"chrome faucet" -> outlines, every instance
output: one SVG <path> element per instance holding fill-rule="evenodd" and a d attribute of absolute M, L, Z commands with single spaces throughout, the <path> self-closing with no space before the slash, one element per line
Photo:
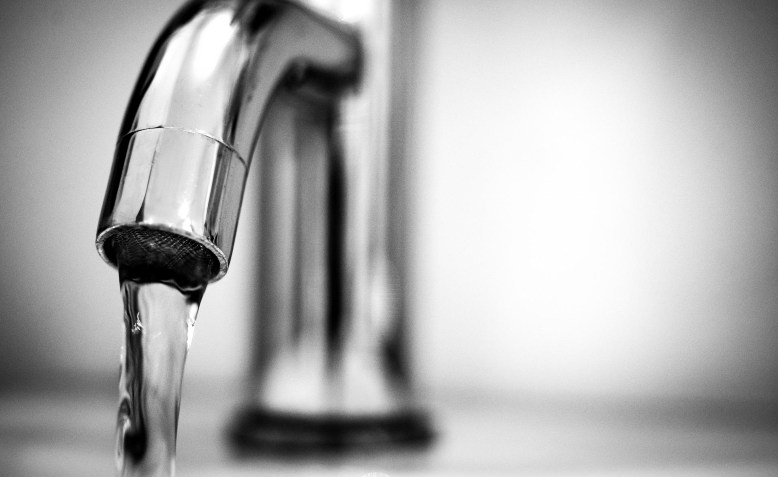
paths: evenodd
<path fill-rule="evenodd" d="M 249 164 L 260 168 L 260 275 L 250 383 L 245 407 L 236 414 L 231 430 L 236 443 L 247 449 L 323 448 L 428 442 L 431 435 L 429 423 L 415 401 L 410 371 L 405 295 L 405 157 L 406 67 L 413 2 L 391 3 L 386 0 L 340 0 L 295 2 L 264 0 L 201 0 L 188 3 L 172 19 L 155 44 L 143 68 L 124 118 L 97 232 L 97 249 L 104 260 L 115 266 L 143 266 L 149 263 L 180 280 L 203 283 L 219 280 L 228 270 Z"/>

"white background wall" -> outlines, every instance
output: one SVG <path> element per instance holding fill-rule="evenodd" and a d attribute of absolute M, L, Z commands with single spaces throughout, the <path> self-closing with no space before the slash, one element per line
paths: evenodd
<path fill-rule="evenodd" d="M 435 390 L 472 389 L 507 393 L 778 398 L 778 217 L 778 37 L 776 8 L 765 2 L 428 0 L 422 9 L 417 98 L 415 170 L 417 213 L 413 216 L 416 352 L 421 380 Z M 21 377 L 116 373 L 121 339 L 121 308 L 116 273 L 99 260 L 92 243 L 122 113 L 147 50 L 178 1 L 4 1 L 0 24 L 0 331 L 0 386 L 11 386 Z M 248 347 L 249 291 L 246 286 L 251 267 L 251 222 L 243 220 L 230 274 L 206 293 L 188 365 L 189 379 L 241 376 Z"/>

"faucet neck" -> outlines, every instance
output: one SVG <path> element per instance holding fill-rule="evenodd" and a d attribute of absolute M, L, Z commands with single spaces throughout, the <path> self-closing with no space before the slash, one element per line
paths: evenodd
<path fill-rule="evenodd" d="M 119 142 L 98 229 L 98 249 L 105 260 L 115 265 L 111 237 L 127 229 L 142 227 L 177 234 L 195 240 L 215 255 L 219 263 L 218 279 L 226 273 L 231 254 L 246 177 L 269 106 L 279 90 L 294 91 L 318 101 L 330 101 L 344 90 L 358 84 L 361 67 L 361 43 L 353 29 L 292 2 L 264 0 L 199 0 L 187 4 L 172 20 L 153 47 L 132 95 L 119 136 Z"/>

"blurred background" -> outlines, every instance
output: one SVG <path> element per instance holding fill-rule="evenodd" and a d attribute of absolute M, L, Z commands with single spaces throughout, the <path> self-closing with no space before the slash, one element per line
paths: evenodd
<path fill-rule="evenodd" d="M 419 7 L 415 114 L 407 119 L 413 126 L 412 307 L 416 371 L 421 388 L 430 395 L 539 396 L 634 398 L 778 399 L 778 28 L 778 8 L 770 1 L 608 1 L 424 0 Z M 132 1 L 4 1 L 0 29 L 0 390 L 29 382 L 83 376 L 112 381 L 117 378 L 122 325 L 117 273 L 101 261 L 92 245 L 120 121 L 142 63 L 155 37 L 180 1 Z M 247 369 L 252 271 L 256 260 L 251 219 L 257 179 L 252 173 L 230 274 L 206 292 L 187 366 L 186 379 L 205 382 L 240 379 Z"/>

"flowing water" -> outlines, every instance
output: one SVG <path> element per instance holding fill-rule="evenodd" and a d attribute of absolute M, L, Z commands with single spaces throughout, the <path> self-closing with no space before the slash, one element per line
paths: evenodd
<path fill-rule="evenodd" d="M 120 386 L 120 404 L 117 427 L 116 461 L 118 475 L 130 477 L 173 476 L 175 471 L 176 436 L 182 379 L 187 351 L 191 341 L 194 323 L 205 286 L 183 288 L 171 283 L 144 280 L 123 275 L 120 269 L 121 287 L 124 305 L 125 341 L 122 354 Z"/>

